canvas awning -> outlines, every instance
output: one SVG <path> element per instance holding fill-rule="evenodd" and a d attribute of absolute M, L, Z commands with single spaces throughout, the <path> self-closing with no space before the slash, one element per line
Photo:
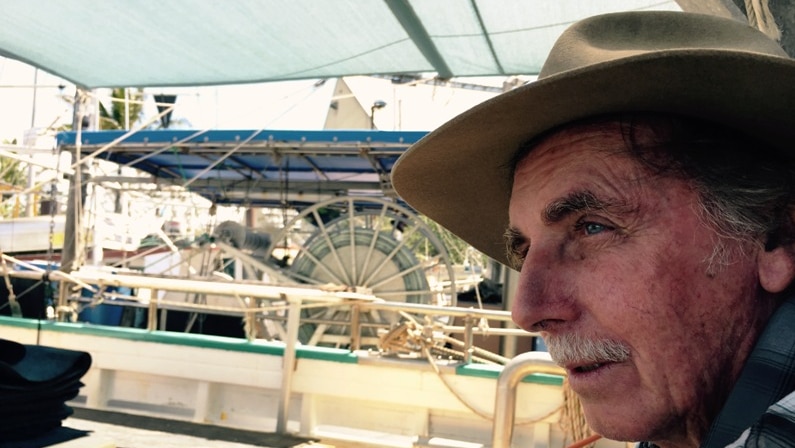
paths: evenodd
<path fill-rule="evenodd" d="M 85 88 L 110 87 L 188 86 L 339 77 L 352 75 L 436 73 L 440 78 L 536 74 L 554 40 L 566 26 L 581 18 L 605 12 L 628 10 L 680 10 L 674 0 L 348 0 L 236 0 L 214 1 L 178 0 L 69 0 L 0 0 L 0 55 L 27 62 Z"/>

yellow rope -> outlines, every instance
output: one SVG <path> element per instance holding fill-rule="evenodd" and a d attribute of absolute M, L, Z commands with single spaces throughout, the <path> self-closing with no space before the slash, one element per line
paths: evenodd
<path fill-rule="evenodd" d="M 395 353 L 411 353 L 419 351 L 427 360 L 441 382 L 453 395 L 463 405 L 476 415 L 490 421 L 494 418 L 492 413 L 477 408 L 455 389 L 440 369 L 434 354 L 435 351 L 442 350 L 442 347 L 436 346 L 432 336 L 426 333 L 428 328 L 421 325 L 411 316 L 405 313 L 400 312 L 407 320 L 380 336 L 379 346 L 382 350 L 386 350 Z M 513 422 L 515 426 L 528 425 L 534 424 L 545 420 L 561 410 L 561 407 L 555 407 L 545 414 L 537 418 Z M 444 348 L 444 353 L 452 354 L 456 353 L 459 358 L 463 358 L 464 352 Z M 485 358 L 480 362 L 488 362 Z"/>
<path fill-rule="evenodd" d="M 563 403 L 560 418 L 560 425 L 569 440 L 569 443 L 582 440 L 594 434 L 591 430 L 585 418 L 580 400 L 570 387 L 568 379 L 564 379 L 563 388 Z M 585 446 L 592 448 L 596 443 L 592 443 Z"/>
<path fill-rule="evenodd" d="M 781 31 L 776 22 L 775 16 L 770 9 L 769 0 L 745 0 L 746 15 L 750 25 L 760 30 L 773 40 L 781 41 Z"/>

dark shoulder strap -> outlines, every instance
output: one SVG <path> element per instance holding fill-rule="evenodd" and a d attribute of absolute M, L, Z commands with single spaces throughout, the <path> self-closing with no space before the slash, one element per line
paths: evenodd
<path fill-rule="evenodd" d="M 701 448 L 723 448 L 735 440 L 761 417 L 770 406 L 795 390 L 795 298 L 791 298 L 780 306 L 771 319 L 749 357 L 725 405 L 714 422 L 706 439 Z"/>

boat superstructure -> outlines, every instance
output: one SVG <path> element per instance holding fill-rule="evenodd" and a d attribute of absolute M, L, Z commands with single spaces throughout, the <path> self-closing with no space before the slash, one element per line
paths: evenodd
<path fill-rule="evenodd" d="M 434 446 L 439 443 L 487 446 L 493 434 L 504 436 L 512 421 L 521 422 L 506 440 L 554 447 L 579 435 L 561 423 L 564 393 L 562 372 L 540 351 L 531 359 L 527 382 L 511 379 L 522 401 L 497 423 L 494 417 L 500 373 L 513 352 L 532 349 L 535 336 L 511 327 L 509 314 L 500 303 L 488 305 L 479 296 L 469 303 L 458 300 L 462 293 L 477 288 L 490 269 L 465 257 L 453 262 L 446 233 L 423 220 L 391 193 L 387 175 L 394 159 L 423 133 L 353 132 L 225 132 L 159 131 L 127 135 L 101 132 L 61 135 L 61 150 L 96 156 L 143 171 L 144 178 L 85 177 L 89 194 L 101 186 L 122 193 L 148 184 L 170 188 L 190 188 L 215 204 L 238 202 L 270 208 L 281 225 L 252 226 L 232 221 L 215 222 L 193 240 L 179 240 L 180 233 L 160 229 L 151 247 L 129 247 L 94 236 L 73 238 L 74 249 L 65 246 L 57 260 L 24 261 L 5 255 L 4 277 L 48 281 L 52 295 L 50 319 L 28 320 L 24 313 L 2 320 L 3 332 L 16 340 L 73 349 L 90 346 L 95 361 L 73 406 L 274 432 L 370 446 Z M 85 229 L 112 216 L 86 205 L 71 228 Z M 205 333 L 210 318 L 223 318 L 237 329 L 236 337 Z M 57 264 L 72 256 L 72 270 L 59 269 Z M 123 222 L 143 222 L 142 217 L 128 216 Z M 102 263 L 87 263 L 97 254 Z"/>
<path fill-rule="evenodd" d="M 79 350 L 89 346 L 94 362 L 84 380 L 86 385 L 72 406 L 313 438 L 341 446 L 507 446 L 514 445 L 561 446 L 587 434 L 577 408 L 567 404 L 563 373 L 544 352 L 532 352 L 517 376 L 500 378 L 513 354 L 532 350 L 538 344 L 536 336 L 512 327 L 503 300 L 481 294 L 484 279 L 501 280 L 483 258 L 451 240 L 451 236 L 413 212 L 391 190 L 388 174 L 397 156 L 425 133 L 369 131 L 236 131 L 75 132 L 59 136 L 59 150 L 81 157 L 97 157 L 144 174 L 136 177 L 92 175 L 79 177 L 85 187 L 72 187 L 72 192 L 86 192 L 89 199 L 73 196 L 70 209 L 81 203 L 80 213 L 67 215 L 67 227 L 92 233 L 74 236 L 62 251 L 49 251 L 50 259 L 27 262 L 5 254 L 4 278 L 46 283 L 47 316 L 25 315 L 25 296 L 14 297 L 16 315 L 0 320 L 5 335 L 18 341 Z M 191 238 L 178 228 L 169 230 L 166 219 L 150 240 L 132 236 L 162 204 L 155 200 L 147 208 L 126 207 L 127 216 L 101 208 L 97 193 L 105 190 L 123 202 L 133 193 L 189 190 L 211 203 L 208 209 L 230 203 L 268 210 L 260 216 L 247 215 L 243 221 L 214 219 Z M 223 320 L 232 334 L 213 330 L 211 320 Z M 102 222 L 118 223 L 114 232 L 97 230 Z"/>

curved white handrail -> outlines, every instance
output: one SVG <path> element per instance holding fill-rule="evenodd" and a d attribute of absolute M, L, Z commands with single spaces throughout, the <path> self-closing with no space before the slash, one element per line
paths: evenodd
<path fill-rule="evenodd" d="M 565 370 L 553 362 L 548 352 L 528 352 L 516 356 L 504 367 L 498 379 L 496 394 L 492 438 L 492 448 L 506 448 L 510 447 L 513 432 L 513 428 L 517 387 L 523 378 L 529 375 L 539 373 L 557 375 L 565 375 Z"/>

